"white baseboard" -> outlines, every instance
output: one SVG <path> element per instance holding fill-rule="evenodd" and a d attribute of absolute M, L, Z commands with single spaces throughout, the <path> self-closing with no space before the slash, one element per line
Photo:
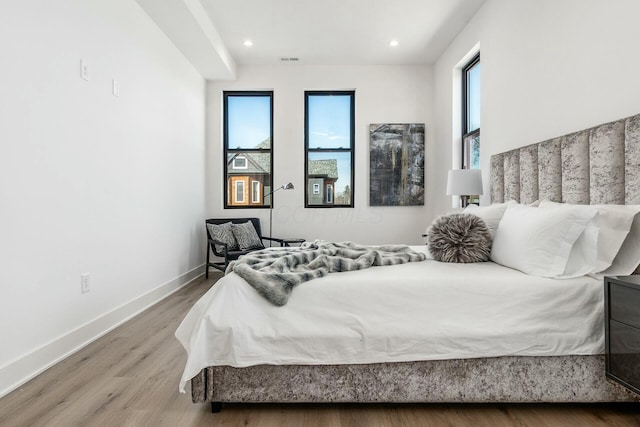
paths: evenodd
<path fill-rule="evenodd" d="M 203 275 L 204 264 L 201 265 L 154 289 L 73 330 L 66 334 L 42 346 L 22 357 L 5 365 L 0 368 L 0 397 L 4 396 L 67 357 L 73 354 L 143 311 L 157 303 Z"/>

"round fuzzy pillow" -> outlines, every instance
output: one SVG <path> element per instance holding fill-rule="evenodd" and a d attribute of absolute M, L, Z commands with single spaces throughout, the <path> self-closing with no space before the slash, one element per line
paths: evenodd
<path fill-rule="evenodd" d="M 478 216 L 466 213 L 445 215 L 436 219 L 430 227 L 427 233 L 427 244 L 430 252 L 434 259 L 442 262 L 469 263 L 488 261 L 491 251 L 491 237 L 485 222 Z"/>

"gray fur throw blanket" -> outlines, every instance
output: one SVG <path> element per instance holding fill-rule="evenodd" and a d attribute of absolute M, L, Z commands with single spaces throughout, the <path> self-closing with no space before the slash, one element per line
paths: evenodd
<path fill-rule="evenodd" d="M 404 245 L 366 246 L 349 242 L 331 243 L 317 240 L 313 242 L 308 242 L 299 247 L 293 247 L 259 250 L 242 256 L 228 265 L 225 274 L 233 271 L 245 280 L 270 302 L 277 306 L 285 305 L 294 287 L 300 283 L 325 276 L 330 273 L 359 270 L 375 266 L 395 265 L 410 262 L 425 261 L 426 255 L 416 252 Z"/>

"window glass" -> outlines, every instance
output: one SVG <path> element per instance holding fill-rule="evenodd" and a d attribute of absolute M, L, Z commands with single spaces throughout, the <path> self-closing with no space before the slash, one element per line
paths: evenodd
<path fill-rule="evenodd" d="M 271 134 L 271 96 L 261 95 L 229 95 L 227 103 L 227 112 L 228 120 L 227 124 L 228 136 L 228 148 L 236 149 L 241 148 L 254 148 L 265 142 L 269 142 Z"/>
<path fill-rule="evenodd" d="M 245 182 L 241 180 L 236 180 L 235 183 L 236 192 L 235 195 L 235 203 L 239 204 L 243 204 L 245 202 L 244 191 L 244 186 Z"/>
<path fill-rule="evenodd" d="M 308 198 L 309 205 L 322 205 L 328 202 L 327 196 L 325 192 L 328 186 L 335 190 L 336 195 L 336 199 L 330 203 L 334 205 L 351 205 L 351 173 L 352 157 L 350 152 L 336 151 L 323 151 L 319 152 L 310 152 L 308 156 L 307 174 L 309 183 L 314 186 L 312 193 Z"/>
<path fill-rule="evenodd" d="M 247 161 L 246 157 L 242 156 L 235 156 L 233 160 L 233 169 L 247 169 Z"/>
<path fill-rule="evenodd" d="M 252 203 L 258 203 L 261 201 L 260 198 L 260 188 L 261 186 L 259 181 L 252 181 Z"/>
<path fill-rule="evenodd" d="M 467 70 L 466 81 L 467 79 L 467 112 L 468 110 L 467 119 L 467 132 L 481 128 L 480 127 L 480 82 L 481 66 L 479 61 Z"/>
<path fill-rule="evenodd" d="M 351 148 L 351 109 L 352 95 L 327 95 L 319 94 L 308 96 L 308 137 L 309 141 L 308 145 L 310 149 L 321 148 Z"/>
<path fill-rule="evenodd" d="M 480 168 L 480 138 L 479 134 L 473 133 L 464 138 L 463 142 L 464 146 L 465 157 L 464 159 L 463 168 L 478 169 Z"/>

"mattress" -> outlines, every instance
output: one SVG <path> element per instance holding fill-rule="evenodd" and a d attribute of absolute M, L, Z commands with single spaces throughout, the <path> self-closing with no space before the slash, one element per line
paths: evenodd
<path fill-rule="evenodd" d="M 301 284 L 295 288 L 287 304 L 281 307 L 274 306 L 257 293 L 250 285 L 234 273 L 222 277 L 194 306 L 176 331 L 176 336 L 189 354 L 179 389 L 184 392 L 185 383 L 207 366 L 246 367 L 256 365 L 331 365 L 478 358 L 505 356 L 549 356 L 602 354 L 604 349 L 603 294 L 601 281 L 588 277 L 559 280 L 532 276 L 492 263 L 455 264 L 427 261 L 333 274 Z M 425 246 L 414 246 L 413 250 L 426 252 Z"/>

